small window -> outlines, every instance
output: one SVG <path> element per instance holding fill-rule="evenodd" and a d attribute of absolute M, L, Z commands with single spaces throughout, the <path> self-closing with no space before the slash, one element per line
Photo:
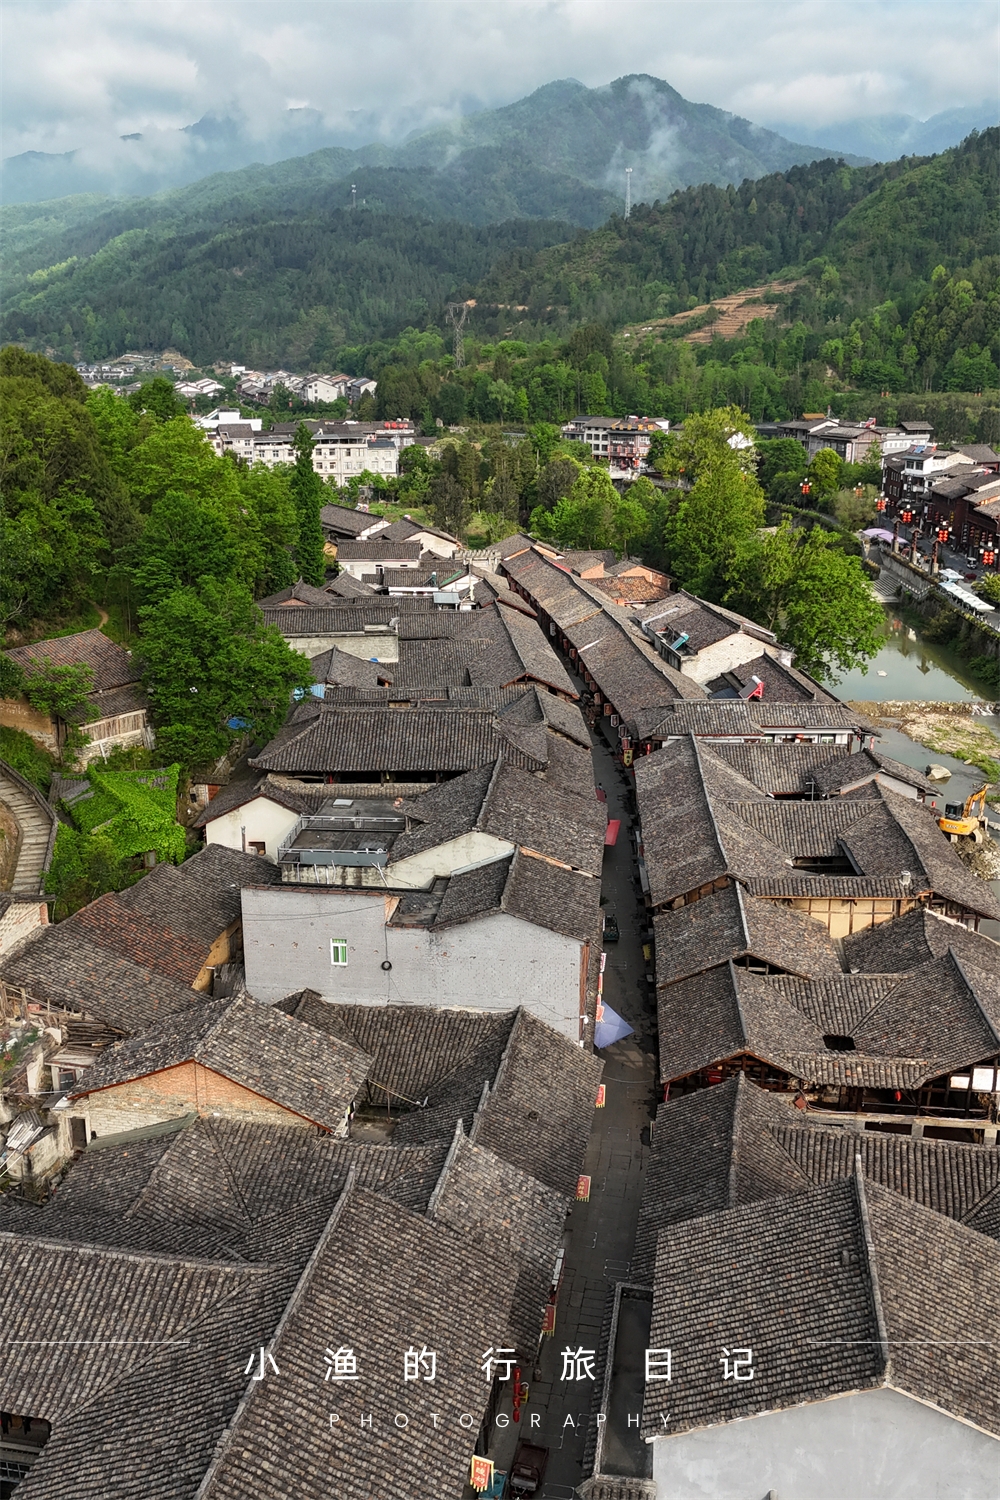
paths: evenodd
<path fill-rule="evenodd" d="M 996 1087 L 996 1077 L 995 1070 L 991 1067 L 975 1067 L 972 1072 L 972 1087 L 975 1092 L 994 1092 Z"/>
<path fill-rule="evenodd" d="M 331 964 L 335 966 L 345 966 L 348 962 L 348 949 L 346 940 L 342 939 L 331 939 L 330 944 Z"/>
<path fill-rule="evenodd" d="M 839 1052 L 855 1051 L 855 1042 L 853 1038 L 844 1035 L 828 1034 L 824 1036 L 824 1044 L 828 1050 Z"/>

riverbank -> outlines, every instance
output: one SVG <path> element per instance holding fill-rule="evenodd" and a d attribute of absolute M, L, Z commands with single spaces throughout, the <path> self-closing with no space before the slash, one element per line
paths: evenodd
<path fill-rule="evenodd" d="M 848 706 L 864 714 L 880 727 L 899 730 L 912 740 L 933 752 L 952 756 L 968 765 L 977 767 L 991 782 L 1000 783 L 1000 740 L 991 725 L 982 721 L 981 713 L 995 709 L 995 704 L 976 704 L 970 706 L 980 710 L 980 715 L 972 715 L 969 704 L 950 702 L 929 703 L 922 701 L 896 702 L 855 701 Z"/>

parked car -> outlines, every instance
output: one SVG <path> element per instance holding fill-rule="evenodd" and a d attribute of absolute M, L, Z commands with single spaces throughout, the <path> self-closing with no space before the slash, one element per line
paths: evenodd
<path fill-rule="evenodd" d="M 509 1485 L 509 1493 L 514 1497 L 534 1496 L 540 1488 L 547 1467 L 548 1449 L 522 1440 L 515 1453 L 510 1472 Z"/>
<path fill-rule="evenodd" d="M 606 943 L 614 942 L 618 942 L 620 938 L 620 931 L 617 919 L 613 914 L 609 913 L 604 915 L 604 939 Z"/>

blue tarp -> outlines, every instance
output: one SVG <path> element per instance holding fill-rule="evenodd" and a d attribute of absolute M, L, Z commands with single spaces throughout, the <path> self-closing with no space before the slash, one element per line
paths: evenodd
<path fill-rule="evenodd" d="M 599 1006 L 599 1018 L 595 1023 L 594 1043 L 597 1048 L 607 1047 L 633 1033 L 633 1028 L 620 1016 L 606 1004 Z"/>

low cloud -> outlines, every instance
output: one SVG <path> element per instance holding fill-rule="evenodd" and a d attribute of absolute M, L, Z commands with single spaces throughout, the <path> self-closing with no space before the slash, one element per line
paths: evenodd
<path fill-rule="evenodd" d="M 558 77 L 575 77 L 592 87 L 631 72 L 663 77 L 684 95 L 772 125 L 806 119 L 815 123 L 890 112 L 928 115 L 996 93 L 996 9 L 993 0 L 791 0 L 777 7 L 772 0 L 626 0 L 611 14 L 603 0 L 495 0 L 488 8 L 473 0 L 366 0 L 308 0 L 294 7 L 275 6 L 272 0 L 169 0 L 5 0 L 3 154 L 76 150 L 117 161 L 119 136 L 140 132 L 150 157 L 195 149 L 175 133 L 208 114 L 238 120 L 242 137 L 267 148 L 288 129 L 289 104 L 316 112 L 328 137 L 353 145 L 368 140 L 394 141 L 468 111 L 509 102 Z M 677 142 L 666 124 L 656 140 L 656 154 L 667 173 Z"/>

